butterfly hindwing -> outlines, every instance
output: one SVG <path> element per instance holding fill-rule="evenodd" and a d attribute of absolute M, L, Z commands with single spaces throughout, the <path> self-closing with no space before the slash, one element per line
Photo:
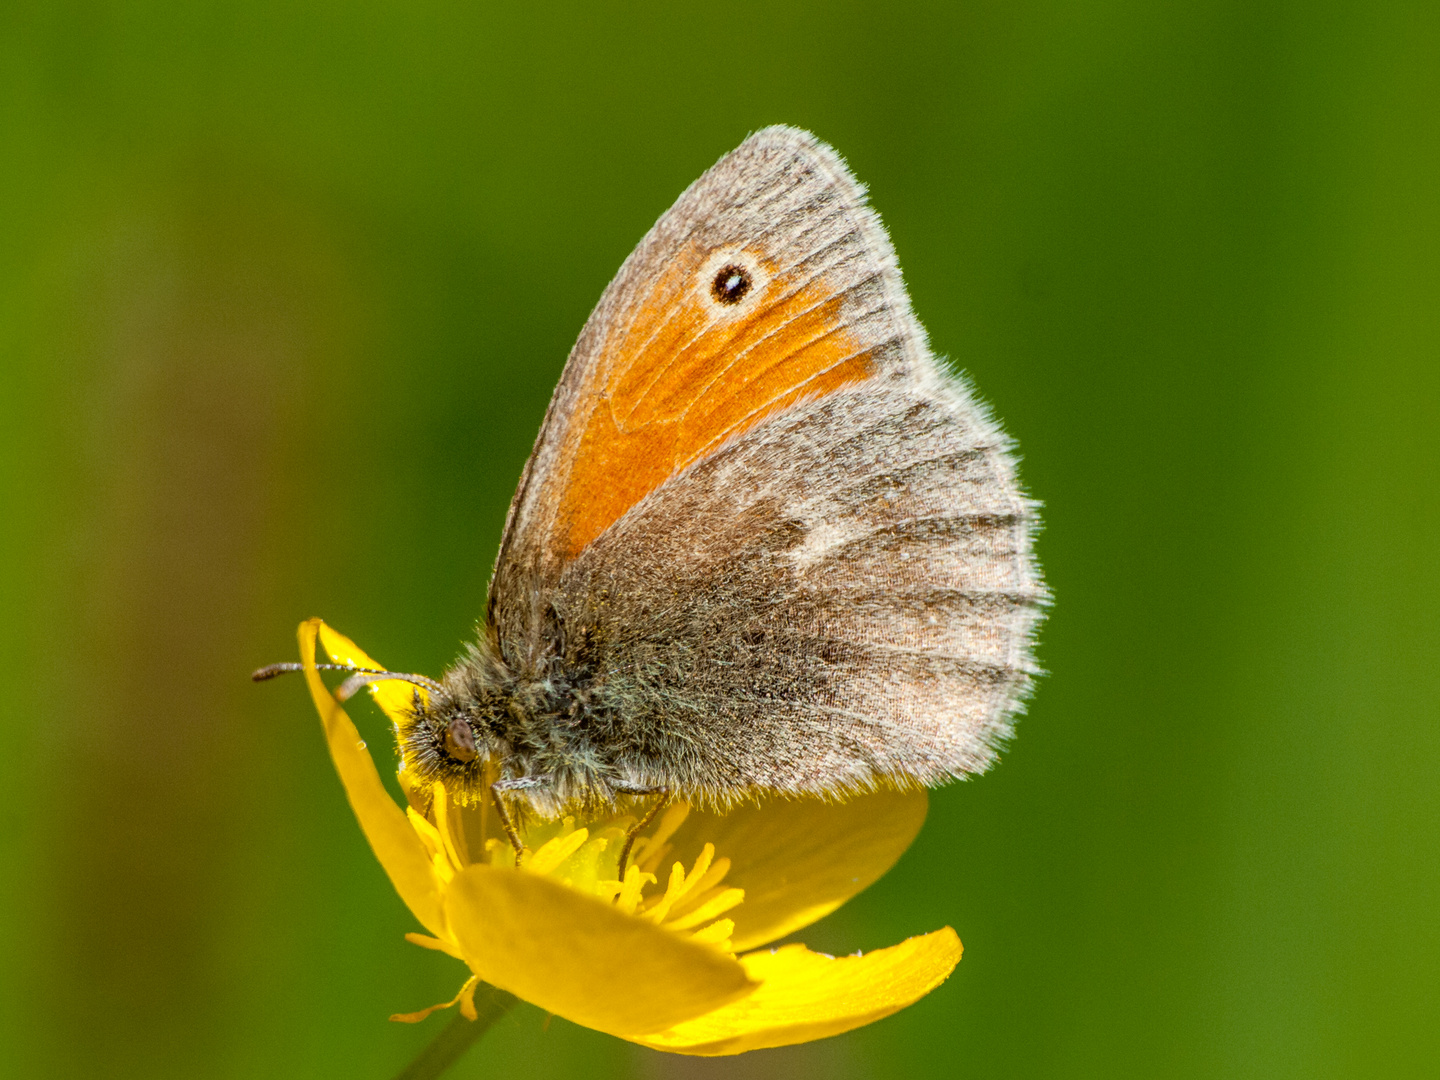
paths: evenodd
<path fill-rule="evenodd" d="M 932 783 L 987 767 L 1035 672 L 1029 645 L 1046 598 L 1029 549 L 1035 511 L 1015 485 L 1005 442 L 992 426 L 947 393 L 902 387 L 849 389 L 799 405 L 753 429 L 657 490 L 587 549 L 565 572 L 553 601 L 567 622 L 606 647 L 606 693 L 638 732 L 665 730 L 653 745 L 666 756 L 661 774 L 685 777 L 688 789 L 715 795 L 749 787 L 811 793 L 870 787 L 880 779 Z"/>

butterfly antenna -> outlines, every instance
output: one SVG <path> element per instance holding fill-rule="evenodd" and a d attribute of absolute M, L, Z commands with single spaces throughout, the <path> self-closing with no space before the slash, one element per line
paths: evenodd
<path fill-rule="evenodd" d="M 319 670 L 342 671 L 353 673 L 335 692 L 335 696 L 342 702 L 347 700 L 362 687 L 375 682 L 388 681 L 404 681 L 423 688 L 433 693 L 444 692 L 440 684 L 424 676 L 348 665 L 321 663 L 314 666 Z M 295 662 L 283 662 L 268 665 L 252 672 L 251 679 L 256 682 L 267 681 L 283 674 L 305 671 L 305 665 Z"/>

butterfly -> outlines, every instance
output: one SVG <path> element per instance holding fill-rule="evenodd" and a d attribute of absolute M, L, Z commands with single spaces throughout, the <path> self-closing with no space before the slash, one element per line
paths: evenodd
<path fill-rule="evenodd" d="M 506 796 L 547 817 L 574 803 L 609 803 L 626 794 L 681 798 L 718 808 L 766 793 L 836 797 L 885 785 L 930 785 L 985 770 L 1006 738 L 1036 674 L 1032 639 L 1050 599 L 1032 550 L 1038 507 L 1019 487 L 1012 444 L 966 385 L 935 358 L 914 315 L 886 232 L 840 156 L 807 132 L 779 125 L 754 133 L 686 190 L 625 261 L 582 330 L 562 374 L 509 511 L 478 638 L 439 681 L 401 676 L 426 686 L 397 735 L 411 778 L 483 798 L 488 787 L 518 853 Z"/>

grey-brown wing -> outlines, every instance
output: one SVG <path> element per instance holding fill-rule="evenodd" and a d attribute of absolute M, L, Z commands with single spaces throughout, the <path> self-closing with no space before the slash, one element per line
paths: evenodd
<path fill-rule="evenodd" d="M 1032 637 L 1047 598 L 1031 549 L 1036 513 L 1018 486 L 1008 441 L 961 385 L 938 366 L 913 315 L 886 235 L 838 156 L 806 133 L 776 127 L 749 138 L 682 195 L 625 263 L 584 329 L 564 373 L 512 510 L 491 593 L 491 629 L 513 671 L 541 681 L 557 647 L 585 687 L 589 715 L 608 726 L 604 739 L 636 784 L 678 782 L 689 792 L 724 800 L 749 787 L 806 792 L 868 786 L 884 778 L 925 783 L 984 769 L 1005 736 L 1033 676 Z M 743 303 L 727 307 L 708 293 L 713 272 L 734 265 L 754 277 Z"/>

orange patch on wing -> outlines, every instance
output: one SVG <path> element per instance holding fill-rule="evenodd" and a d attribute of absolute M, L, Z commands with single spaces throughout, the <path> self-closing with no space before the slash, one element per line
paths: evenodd
<path fill-rule="evenodd" d="M 607 347 L 586 391 L 596 402 L 581 432 L 561 503 L 560 536 L 565 555 L 573 557 L 650 491 L 674 474 L 769 416 L 805 398 L 819 397 L 872 374 L 871 360 L 855 334 L 841 322 L 842 297 L 826 286 L 824 276 L 806 280 L 796 271 L 776 275 L 765 263 L 757 297 L 732 315 L 704 299 L 704 282 L 696 283 L 704 252 L 677 260 L 656 285 L 621 340 Z"/>

